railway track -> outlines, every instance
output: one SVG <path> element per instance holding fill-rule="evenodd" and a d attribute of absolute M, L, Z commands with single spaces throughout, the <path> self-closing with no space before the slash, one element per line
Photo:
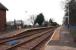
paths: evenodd
<path fill-rule="evenodd" d="M 39 33 L 46 30 L 47 29 L 39 30 L 41 29 L 37 29 L 35 30 L 29 30 L 21 33 L 17 35 L 12 37 L 6 38 L 0 40 L 0 44 L 6 42 L 13 40 L 19 39 L 25 37 L 33 35 L 37 33 Z"/>
<path fill-rule="evenodd" d="M 40 43 L 46 39 L 51 35 L 52 35 L 53 31 L 55 28 L 50 29 L 52 28 L 44 28 L 42 29 L 36 29 L 23 32 L 20 34 L 14 37 L 10 38 L 6 38 L 1 41 L 0 42 L 0 50 L 33 50 L 33 48 L 36 48 Z"/>

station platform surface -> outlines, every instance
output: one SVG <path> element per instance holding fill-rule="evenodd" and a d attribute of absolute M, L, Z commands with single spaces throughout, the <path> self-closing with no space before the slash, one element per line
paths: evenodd
<path fill-rule="evenodd" d="M 44 49 L 45 50 L 76 50 L 76 43 L 73 42 L 73 40 L 72 36 L 71 36 L 69 31 L 63 28 L 65 27 L 62 26 L 60 27 L 58 27 L 54 32 L 50 40 L 45 44 Z"/>

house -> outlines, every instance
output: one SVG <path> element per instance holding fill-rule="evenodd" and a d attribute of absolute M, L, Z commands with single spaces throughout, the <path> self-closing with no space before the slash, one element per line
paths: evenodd
<path fill-rule="evenodd" d="M 0 5 L 0 31 L 4 31 L 6 27 L 6 11 L 8 10 L 1 2 Z"/>
<path fill-rule="evenodd" d="M 24 24 L 25 23 L 21 20 L 16 20 L 12 21 L 8 21 L 7 24 L 7 26 L 8 30 L 10 28 L 11 29 L 15 29 L 22 28 Z"/>

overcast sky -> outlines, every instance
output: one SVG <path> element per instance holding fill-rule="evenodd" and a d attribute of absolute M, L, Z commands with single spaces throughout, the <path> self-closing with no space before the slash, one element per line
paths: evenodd
<path fill-rule="evenodd" d="M 42 12 L 45 17 L 46 20 L 49 20 L 51 18 L 55 21 L 60 24 L 62 24 L 62 22 L 64 15 L 64 9 L 63 11 L 61 1 L 63 0 L 0 0 L 1 3 L 7 7 L 9 11 L 7 11 L 7 21 L 13 21 L 14 19 L 18 20 L 22 20 L 27 21 L 28 20 L 28 17 L 29 19 L 31 15 L 36 15 Z M 28 23 L 29 22 L 27 22 L 27 23 Z"/>

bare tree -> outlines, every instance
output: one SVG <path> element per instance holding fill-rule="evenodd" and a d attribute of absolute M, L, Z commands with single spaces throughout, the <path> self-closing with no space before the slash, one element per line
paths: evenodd
<path fill-rule="evenodd" d="M 31 15 L 30 19 L 29 17 L 29 21 L 30 21 L 33 26 L 34 24 L 34 22 L 36 18 L 35 15 Z"/>

